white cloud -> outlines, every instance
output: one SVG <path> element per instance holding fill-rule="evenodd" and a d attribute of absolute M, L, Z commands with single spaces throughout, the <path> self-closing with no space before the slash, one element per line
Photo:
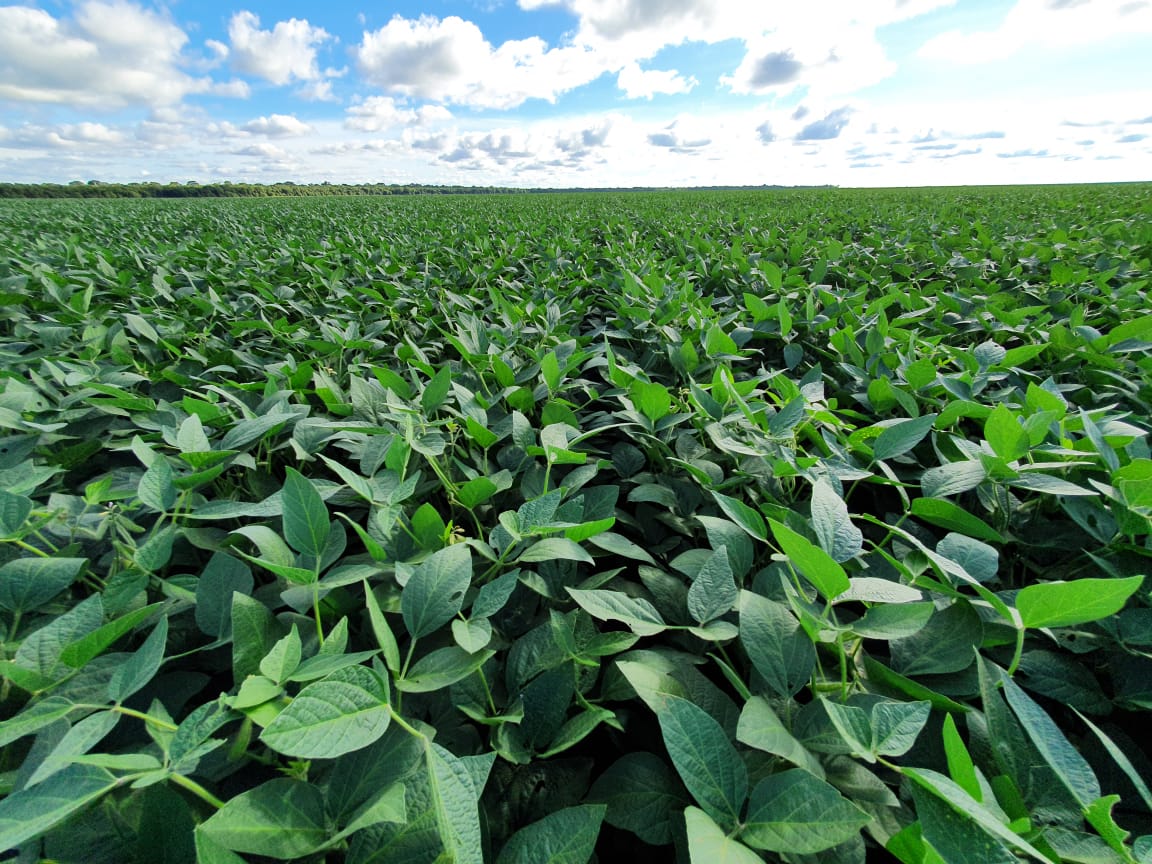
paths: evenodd
<path fill-rule="evenodd" d="M 427 15 L 415 20 L 397 16 L 381 29 L 365 32 L 354 53 L 360 73 L 369 82 L 387 92 L 407 97 L 485 108 L 509 109 L 535 97 L 553 102 L 559 94 L 592 81 L 607 69 L 600 58 L 588 49 L 572 46 L 551 48 L 540 38 L 505 41 L 498 48 L 489 43 L 475 23 L 453 16 L 442 19 Z"/>
<path fill-rule="evenodd" d="M 181 70 L 181 52 L 189 37 L 165 15 L 124 0 L 87 0 L 76 5 L 73 18 L 56 18 L 46 11 L 26 6 L 0 6 L 0 98 L 92 108 L 115 109 L 131 105 L 161 105 L 177 103 L 188 93 L 204 92 L 212 86 L 209 78 L 194 78 Z"/>
<path fill-rule="evenodd" d="M 295 18 L 277 22 L 272 30 L 260 30 L 260 17 L 249 11 L 242 11 L 233 15 L 229 24 L 230 54 L 233 67 L 239 71 L 259 77 L 277 85 L 285 85 L 295 80 L 307 82 L 322 79 L 317 60 L 317 48 L 332 37 L 322 28 L 312 26 L 307 20 Z"/>
<path fill-rule="evenodd" d="M 641 70 L 638 63 L 630 63 L 621 70 L 617 79 L 617 85 L 629 99 L 644 98 L 650 100 L 657 94 L 679 94 L 688 93 L 699 83 L 695 77 L 686 78 L 676 70 Z"/>
<path fill-rule="evenodd" d="M 954 30 L 937 35 L 920 47 L 918 54 L 925 58 L 965 64 L 980 64 L 1007 58 L 1030 46 L 1057 48 L 1102 41 L 1114 36 L 1152 33 L 1152 4 L 1146 0 L 1083 0 L 1076 2 L 1065 0 L 1019 0 L 996 30 L 967 32 Z"/>
<path fill-rule="evenodd" d="M 250 133 L 262 135 L 272 138 L 280 138 L 306 135 L 314 131 L 312 127 L 292 115 L 273 114 L 256 118 L 243 125 L 242 129 Z"/>
<path fill-rule="evenodd" d="M 418 125 L 427 125 L 452 119 L 452 112 L 440 105 L 426 105 L 416 108 L 410 107 L 391 97 L 374 96 L 348 108 L 344 124 L 345 128 L 369 132 L 376 132 L 395 127 Z"/>
<path fill-rule="evenodd" d="M 289 159 L 289 153 L 282 148 L 267 142 L 259 142 L 241 148 L 237 148 L 230 151 L 233 155 L 237 155 L 279 160 L 283 161 Z"/>

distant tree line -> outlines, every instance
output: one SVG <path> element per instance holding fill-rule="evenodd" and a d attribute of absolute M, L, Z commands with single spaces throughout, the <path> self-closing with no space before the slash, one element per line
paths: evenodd
<path fill-rule="evenodd" d="M 447 186 L 416 184 L 366 184 L 298 183 L 287 181 L 271 184 L 221 182 L 217 183 L 199 183 L 195 181 L 184 183 L 108 183 L 93 181 L 74 181 L 67 184 L 45 183 L 0 183 L 0 198 L 187 198 L 343 196 L 436 194 L 483 194 L 526 191 L 497 187 Z"/>
<path fill-rule="evenodd" d="M 487 186 L 469 186 L 406 184 L 368 184 L 298 183 L 287 181 L 271 184 L 221 182 L 201 184 L 195 181 L 184 183 L 108 183 L 92 180 L 86 182 L 77 180 L 67 184 L 45 183 L 16 183 L 0 182 L 0 198 L 198 198 L 344 196 L 373 196 L 457 194 L 492 194 L 603 191 L 656 191 L 656 187 L 635 187 L 613 190 L 582 188 L 540 188 L 530 189 Z M 726 189 L 776 189 L 801 187 L 761 186 L 712 186 L 696 188 L 715 190 Z"/>

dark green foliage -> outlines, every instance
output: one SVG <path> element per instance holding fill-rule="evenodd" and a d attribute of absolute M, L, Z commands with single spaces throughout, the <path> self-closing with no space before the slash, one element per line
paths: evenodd
<path fill-rule="evenodd" d="M 1148 861 L 1152 841 L 1146 725 L 1152 704 L 1152 610 L 1145 570 L 1152 550 L 1152 316 L 1149 312 L 1152 199 L 1148 186 L 941 190 L 728 192 L 267 201 L 6 202 L 0 209 L 0 849 L 57 861 L 556 862 L 635 860 L 829 862 Z"/>

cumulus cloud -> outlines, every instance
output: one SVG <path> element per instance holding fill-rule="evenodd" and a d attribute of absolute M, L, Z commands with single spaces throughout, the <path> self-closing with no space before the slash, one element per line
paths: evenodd
<path fill-rule="evenodd" d="M 539 37 L 507 41 L 496 47 L 486 40 L 478 26 L 453 15 L 442 19 L 430 16 L 411 19 L 395 16 L 381 29 L 366 32 L 353 52 L 359 71 L 367 81 L 381 89 L 405 97 L 485 108 L 511 109 L 532 98 L 554 101 L 558 95 L 594 80 L 607 69 L 602 59 L 586 48 L 571 46 L 551 48 Z"/>
<path fill-rule="evenodd" d="M 688 128 L 680 119 L 658 131 L 648 134 L 647 139 L 652 146 L 660 148 L 667 148 L 672 152 L 681 154 L 696 153 L 712 143 L 712 139 L 699 128 Z"/>
<path fill-rule="evenodd" d="M 806 125 L 795 135 L 795 140 L 802 141 L 831 140 L 837 138 L 848 124 L 853 110 L 848 106 L 843 106 L 829 112 L 822 118 Z"/>
<path fill-rule="evenodd" d="M 261 30 L 259 17 L 250 11 L 242 11 L 233 15 L 228 26 L 230 45 L 229 50 L 232 66 L 238 71 L 264 79 L 275 85 L 285 85 L 295 81 L 308 82 L 323 78 L 318 66 L 316 49 L 332 37 L 322 28 L 312 26 L 307 20 L 295 18 L 277 22 L 271 30 Z"/>
<path fill-rule="evenodd" d="M 27 149 L 49 148 L 56 150 L 65 149 L 96 148 L 123 143 L 127 139 L 122 131 L 100 123 L 90 122 L 49 126 L 27 124 L 7 131 L 1 139 L 4 147 Z"/>
<path fill-rule="evenodd" d="M 1124 135 L 1117 138 L 1117 143 L 1137 143 L 1146 140 L 1149 136 L 1142 134 L 1133 134 Z"/>
<path fill-rule="evenodd" d="M 374 96 L 348 108 L 344 124 L 345 128 L 361 131 L 376 132 L 391 128 L 416 124 L 428 124 L 452 119 L 452 112 L 440 105 L 425 105 L 414 109 L 391 97 Z"/>
<path fill-rule="evenodd" d="M 1007 58 L 1030 46 L 1059 48 L 1102 41 L 1114 36 L 1152 33 L 1152 3 L 1141 0 L 1018 0 L 997 29 L 988 31 L 951 30 L 931 38 L 919 50 L 919 55 L 926 58 L 964 64 L 979 64 Z"/>
<path fill-rule="evenodd" d="M 695 77 L 686 78 L 676 70 L 641 70 L 638 63 L 633 62 L 625 66 L 620 72 L 617 79 L 617 85 L 629 99 L 643 98 L 650 100 L 657 94 L 671 95 L 688 93 L 697 86 L 698 82 Z"/>
<path fill-rule="evenodd" d="M 259 142 L 242 148 L 238 148 L 228 151 L 234 155 L 238 155 L 268 159 L 285 160 L 289 157 L 289 153 L 282 148 L 267 142 Z"/>
<path fill-rule="evenodd" d="M 241 126 L 243 130 L 253 134 L 263 135 L 272 138 L 279 138 L 306 135 L 314 131 L 312 127 L 293 115 L 274 114 L 256 118 Z"/>
<path fill-rule="evenodd" d="M 767 144 L 777 141 L 777 136 L 770 121 L 765 121 L 756 127 L 757 136 L 761 142 Z"/>
<path fill-rule="evenodd" d="M 89 108 L 116 109 L 131 105 L 163 105 L 177 103 L 188 93 L 205 92 L 213 85 L 210 79 L 191 77 L 181 68 L 184 62 L 181 53 L 189 37 L 165 15 L 124 0 L 87 0 L 76 5 L 72 18 L 54 18 L 49 12 L 28 6 L 0 6 L 0 98 Z"/>

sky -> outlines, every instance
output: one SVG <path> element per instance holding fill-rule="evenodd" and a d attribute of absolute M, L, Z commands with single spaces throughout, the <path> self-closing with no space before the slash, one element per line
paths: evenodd
<path fill-rule="evenodd" d="M 47 0 L 0 5 L 0 181 L 420 183 L 528 187 L 775 185 L 899 186 L 1152 180 L 1152 0 L 425 0 L 301 2 L 297 0 Z"/>

